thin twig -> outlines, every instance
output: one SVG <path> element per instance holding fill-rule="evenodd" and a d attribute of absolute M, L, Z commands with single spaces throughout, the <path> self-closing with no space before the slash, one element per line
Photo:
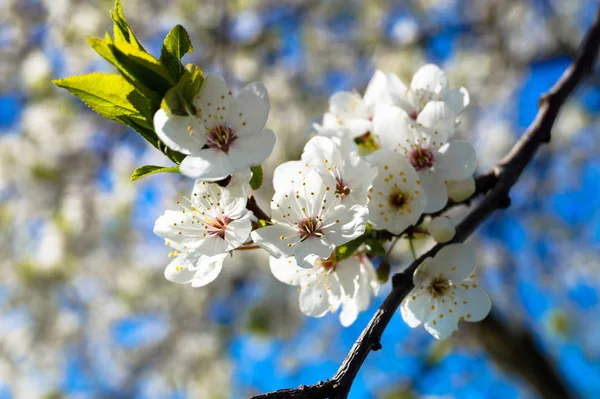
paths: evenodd
<path fill-rule="evenodd" d="M 433 256 L 443 247 L 452 243 L 462 242 L 470 236 L 478 226 L 496 210 L 510 206 L 509 192 L 533 157 L 541 145 L 548 142 L 551 136 L 551 129 L 563 104 L 576 87 L 593 69 L 597 56 L 600 39 L 600 8 L 596 14 L 594 22 L 587 33 L 573 62 L 547 94 L 542 96 L 539 102 L 539 110 L 535 120 L 507 155 L 490 171 L 478 179 L 481 191 L 488 192 L 484 200 L 474 207 L 457 227 L 455 236 L 449 243 L 439 244 L 413 262 L 406 270 L 393 276 L 392 281 L 392 289 L 358 339 L 335 375 L 328 381 L 309 386 L 302 386 L 296 389 L 286 389 L 254 396 L 252 399 L 317 398 L 345 399 L 357 374 L 369 353 L 381 348 L 380 339 L 389 322 L 404 298 L 413 287 L 412 275 L 425 258 Z"/>

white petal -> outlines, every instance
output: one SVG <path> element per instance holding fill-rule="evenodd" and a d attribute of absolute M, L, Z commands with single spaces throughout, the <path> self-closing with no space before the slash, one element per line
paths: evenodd
<path fill-rule="evenodd" d="M 274 132 L 268 129 L 264 129 L 254 134 L 249 134 L 245 136 L 239 137 L 232 143 L 229 149 L 229 162 L 236 171 L 245 169 L 251 166 L 260 165 L 272 153 L 276 140 Z"/>
<path fill-rule="evenodd" d="M 442 179 L 438 173 L 432 172 L 427 170 L 423 170 L 418 172 L 421 182 L 421 186 L 426 193 L 427 201 L 424 211 L 424 213 L 431 213 L 442 209 L 447 204 L 447 194 L 445 182 Z"/>
<path fill-rule="evenodd" d="M 330 211 L 323 220 L 323 225 L 328 227 L 322 228 L 325 234 L 323 240 L 336 246 L 341 245 L 363 234 L 365 230 L 368 217 L 368 208 L 360 205 L 354 205 L 349 209 L 343 205 L 338 205 Z"/>
<path fill-rule="evenodd" d="M 270 108 L 269 96 L 267 91 L 263 84 L 259 82 L 254 82 L 242 89 L 233 102 L 229 120 L 237 135 L 241 136 L 262 130 L 267 120 Z"/>
<path fill-rule="evenodd" d="M 436 254 L 434 258 L 439 266 L 440 264 L 440 268 L 437 272 L 433 272 L 433 274 L 443 273 L 445 278 L 451 279 L 456 284 L 467 278 L 474 268 L 476 261 L 476 254 L 472 245 L 468 244 L 452 244 L 444 247 Z"/>
<path fill-rule="evenodd" d="M 449 198 L 456 202 L 461 202 L 471 197 L 475 193 L 476 189 L 475 181 L 472 176 L 468 178 L 463 180 L 452 180 L 446 181 L 446 184 Z"/>
<path fill-rule="evenodd" d="M 475 284 L 469 281 L 465 281 L 456 287 L 456 295 L 459 302 L 459 316 L 463 317 L 464 321 L 475 322 L 483 320 L 489 313 L 491 309 L 491 301 L 486 292 Z M 466 290 L 465 287 L 469 287 Z"/>
<path fill-rule="evenodd" d="M 197 153 L 188 156 L 181 162 L 180 167 L 181 173 L 189 177 L 202 180 L 211 181 L 215 181 L 222 180 L 234 172 L 233 168 L 226 153 L 218 149 L 208 148 L 202 150 Z"/>
<path fill-rule="evenodd" d="M 353 324 L 357 317 L 359 312 L 357 304 L 355 299 L 351 298 L 346 298 L 342 303 L 342 311 L 340 312 L 339 319 L 342 326 L 347 327 Z"/>
<path fill-rule="evenodd" d="M 368 119 L 369 115 L 368 115 L 361 96 L 356 93 L 348 92 L 337 92 L 330 98 L 329 107 L 329 111 L 344 122 L 351 119 Z"/>
<path fill-rule="evenodd" d="M 469 178 L 475 171 L 477 162 L 475 149 L 469 142 L 465 141 L 452 140 L 438 150 L 435 157 L 437 162 L 436 169 L 438 169 L 442 177 L 446 180 L 461 180 Z"/>
<path fill-rule="evenodd" d="M 171 261 L 164 271 L 164 275 L 167 280 L 179 284 L 184 284 L 192 281 L 196 273 L 196 263 L 199 257 L 198 253 L 185 253 L 178 256 Z"/>
<path fill-rule="evenodd" d="M 199 260 L 197 264 L 197 271 L 191 283 L 192 287 L 201 287 L 206 285 L 210 283 L 216 279 L 220 273 L 222 269 L 223 263 L 228 254 L 224 254 L 211 257 L 206 256 L 202 256 Z"/>
<path fill-rule="evenodd" d="M 457 116 L 458 115 L 463 112 L 465 108 L 469 105 L 470 101 L 470 97 L 468 92 L 463 86 L 458 89 L 451 89 L 447 91 L 445 96 L 443 99 L 454 112 Z"/>
<path fill-rule="evenodd" d="M 413 77 L 411 84 L 411 90 L 414 92 L 422 91 L 420 92 L 440 93 L 447 89 L 448 85 L 448 81 L 445 74 L 438 66 L 431 64 L 427 64 L 418 70 Z"/>
<path fill-rule="evenodd" d="M 401 306 L 401 313 L 404 320 L 411 328 L 415 328 L 426 321 L 431 311 L 430 307 L 431 305 L 431 297 L 425 293 L 413 290 L 403 299 Z"/>
<path fill-rule="evenodd" d="M 225 237 L 228 242 L 230 249 L 234 249 L 239 247 L 247 241 L 250 235 L 252 228 L 251 222 L 250 220 L 251 214 L 249 211 L 246 215 L 239 219 L 231 221 L 226 227 L 225 233 Z"/>
<path fill-rule="evenodd" d="M 432 302 L 435 309 L 430 311 L 429 316 L 424 324 L 426 330 L 435 338 L 441 340 L 445 339 L 451 336 L 453 332 L 458 329 L 458 323 L 459 315 L 455 308 L 452 308 L 452 312 L 449 311 L 453 305 L 449 300 L 444 299 L 445 303 L 441 299 L 437 299 Z"/>
<path fill-rule="evenodd" d="M 434 148 L 438 148 L 444 143 L 454 134 L 456 115 L 445 102 L 439 101 L 429 101 L 419 114 L 416 121 L 426 128 L 425 130 L 431 137 L 432 143 L 435 142 L 433 146 Z"/>
<path fill-rule="evenodd" d="M 319 282 L 318 277 L 313 277 L 303 282 L 300 289 L 299 302 L 301 311 L 308 316 L 315 317 L 323 317 L 329 310 L 329 300 L 327 290 L 327 285 Z"/>
<path fill-rule="evenodd" d="M 206 74 L 198 96 L 195 101 L 195 105 L 200 111 L 203 122 L 210 128 L 220 124 L 226 122 L 229 114 L 232 98 L 227 84 L 222 77 L 214 74 Z"/>
<path fill-rule="evenodd" d="M 403 109 L 394 106 L 386 105 L 380 105 L 377 108 L 373 122 L 373 132 L 380 137 L 382 147 L 388 151 L 400 150 L 403 152 L 405 148 L 409 148 L 415 142 L 415 137 L 412 126 L 414 124 Z"/>
<path fill-rule="evenodd" d="M 206 133 L 205 128 L 196 121 L 194 117 L 173 115 L 169 116 L 162 108 L 155 113 L 153 122 L 155 130 L 160 140 L 171 149 L 175 150 L 187 155 L 199 151 L 206 143 Z"/>
<path fill-rule="evenodd" d="M 285 191 L 289 190 L 296 180 L 303 180 L 307 172 L 313 168 L 306 166 L 306 162 L 298 161 L 288 161 L 276 167 L 273 177 L 273 187 L 275 191 Z"/>
<path fill-rule="evenodd" d="M 211 257 L 212 256 L 221 255 L 228 252 L 233 249 L 229 244 L 228 241 L 222 238 L 217 235 L 208 235 L 206 238 L 199 242 L 199 244 L 194 250 L 203 255 Z"/>
<path fill-rule="evenodd" d="M 327 172 L 327 167 L 334 169 L 342 169 L 344 164 L 342 157 L 337 146 L 330 138 L 321 136 L 315 136 L 308 141 L 304 148 L 302 156 L 303 161 L 319 169 L 323 169 Z M 333 169 L 331 173 L 333 176 Z"/>
<path fill-rule="evenodd" d="M 308 268 L 313 264 L 316 259 L 327 259 L 331 254 L 335 248 L 335 246 L 325 242 L 321 239 L 316 237 L 312 237 L 302 241 L 293 247 L 296 261 L 300 266 Z"/>
<path fill-rule="evenodd" d="M 343 260 L 336 265 L 335 274 L 336 275 L 345 295 L 349 297 L 353 297 L 356 293 L 357 287 L 357 281 L 360 276 L 360 263 L 356 257 L 353 256 L 344 260 Z"/>
<path fill-rule="evenodd" d="M 294 257 L 288 257 L 276 258 L 271 256 L 269 260 L 271 272 L 277 280 L 289 285 L 300 285 L 301 282 L 306 279 L 312 274 L 321 267 L 314 267 L 310 269 L 299 267 Z"/>
<path fill-rule="evenodd" d="M 417 111 L 411 101 L 408 95 L 408 89 L 400 79 L 396 75 L 392 74 L 387 74 L 388 91 L 393 104 L 403 109 L 406 113 L 410 115 L 412 113 Z"/>
<path fill-rule="evenodd" d="M 276 258 L 293 255 L 295 251 L 294 245 L 298 243 L 300 239 L 298 232 L 288 224 L 277 223 L 276 224 L 264 227 L 254 230 L 251 234 L 253 241 L 267 251 Z"/>
<path fill-rule="evenodd" d="M 176 243 L 180 243 L 185 245 L 189 248 L 195 248 L 200 245 L 204 239 L 203 234 L 207 231 L 197 228 L 200 226 L 192 224 L 192 214 L 188 212 L 167 210 L 163 215 L 156 220 L 153 231 L 157 235 Z"/>
<path fill-rule="evenodd" d="M 365 91 L 363 99 L 365 105 L 367 109 L 373 112 L 375 105 L 378 104 L 390 103 L 391 102 L 388 91 L 388 87 L 386 75 L 381 71 L 377 70 L 374 74 Z"/>

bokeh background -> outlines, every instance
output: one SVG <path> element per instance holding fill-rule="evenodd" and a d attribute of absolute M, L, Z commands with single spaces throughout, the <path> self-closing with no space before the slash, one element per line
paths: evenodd
<path fill-rule="evenodd" d="M 155 219 L 191 188 L 191 181 L 171 174 L 150 176 L 130 183 L 130 172 L 144 164 L 169 165 L 169 161 L 128 128 L 100 118 L 67 93 L 52 86 L 49 79 L 97 71 L 111 71 L 111 67 L 88 47 L 85 38 L 111 31 L 111 0 L 0 0 L 0 398 L 240 398 L 265 391 L 313 383 L 332 376 L 390 286 L 350 328 L 341 328 L 336 315 L 310 320 L 299 314 L 296 289 L 281 284 L 271 277 L 263 251 L 245 251 L 234 258 L 215 282 L 201 289 L 171 284 L 162 277 L 169 250 L 151 233 Z M 336 90 L 364 89 L 375 69 L 396 73 L 406 82 L 427 61 L 445 67 L 453 86 L 463 85 L 471 92 L 472 105 L 462 117 L 460 135 L 475 142 L 482 172 L 503 156 L 536 115 L 538 96 L 550 87 L 567 66 L 598 4 L 591 0 L 459 0 L 369 1 L 347 0 L 309 1 L 245 0 L 124 0 L 124 11 L 137 36 L 156 56 L 166 33 L 178 22 L 188 29 L 196 50 L 183 60 L 224 75 L 234 88 L 261 79 L 270 91 L 272 107 L 268 125 L 278 136 L 277 148 L 265 166 L 267 179 L 258 201 L 268 205 L 272 169 L 283 160 L 296 158 L 327 106 L 328 97 Z M 564 108 L 554 130 L 552 143 L 541 151 L 512 192 L 512 208 L 496 213 L 471 240 L 479 249 L 478 275 L 494 301 L 493 313 L 486 322 L 465 326 L 448 341 L 436 342 L 422 329 L 410 330 L 397 314 L 382 337 L 383 350 L 370 354 L 350 393 L 351 398 L 407 399 L 412 398 L 598 398 L 600 390 L 600 117 L 600 75 L 597 69 Z M 401 244 L 393 257 L 398 271 L 411 260 Z M 457 209 L 452 216 L 458 219 L 465 210 Z"/>

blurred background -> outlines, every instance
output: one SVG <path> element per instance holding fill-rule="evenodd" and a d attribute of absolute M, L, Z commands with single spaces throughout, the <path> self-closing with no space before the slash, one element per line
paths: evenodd
<path fill-rule="evenodd" d="M 264 251 L 245 251 L 235 256 L 215 282 L 199 290 L 170 283 L 162 277 L 169 249 L 151 232 L 155 219 L 191 188 L 191 181 L 171 174 L 150 176 L 130 183 L 131 171 L 144 164 L 170 165 L 167 159 L 125 126 L 102 119 L 69 94 L 52 86 L 49 79 L 112 69 L 85 43 L 88 36 L 102 37 L 111 27 L 112 0 L 0 0 L 0 398 L 240 398 L 267 391 L 313 383 L 331 377 L 387 292 L 389 282 L 372 305 L 350 328 L 341 328 L 336 314 L 310 320 L 299 313 L 296 289 L 277 282 L 270 274 Z M 124 12 L 139 39 L 150 52 L 158 56 L 164 35 L 178 22 L 189 31 L 196 51 L 183 59 L 224 75 L 235 88 L 260 79 L 270 92 L 272 108 L 267 125 L 279 135 L 276 150 L 265 166 L 267 182 L 260 191 L 259 202 L 265 206 L 271 194 L 270 177 L 275 166 L 284 160 L 298 158 L 315 122 L 320 121 L 330 95 L 337 90 L 364 89 L 375 69 L 396 73 L 407 83 L 417 68 L 430 61 L 447 70 L 452 86 L 466 86 L 473 103 L 463 116 L 459 135 L 476 143 L 481 172 L 501 158 L 534 118 L 539 95 L 551 86 L 567 67 L 599 4 L 591 0 L 457 0 L 371 1 L 181 0 L 123 0 Z M 564 108 L 554 130 L 552 143 L 541 151 L 512 192 L 512 208 L 494 214 L 471 240 L 479 247 L 478 274 L 494 303 L 493 313 L 485 322 L 463 326 L 449 341 L 437 342 L 422 329 L 411 330 L 397 314 L 382 337 L 383 349 L 370 355 L 354 383 L 349 398 L 597 398 L 600 391 L 600 74 L 597 69 Z M 393 259 L 396 271 L 407 265 L 411 257 L 400 244 Z M 452 216 L 458 220 L 465 209 L 457 209 Z"/>

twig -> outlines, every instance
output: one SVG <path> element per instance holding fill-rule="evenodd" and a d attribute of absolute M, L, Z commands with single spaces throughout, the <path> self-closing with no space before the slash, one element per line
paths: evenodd
<path fill-rule="evenodd" d="M 596 60 L 600 41 L 600 7 L 594 21 L 586 35 L 572 64 L 555 84 L 550 91 L 542 96 L 539 102 L 539 110 L 535 120 L 507 155 L 490 171 L 477 180 L 481 190 L 490 193 L 474 208 L 469 213 L 457 227 L 455 237 L 449 243 L 439 244 L 413 262 L 406 270 L 393 276 L 392 281 L 393 288 L 362 333 L 332 379 L 312 386 L 303 386 L 297 389 L 287 389 L 254 396 L 253 399 L 316 398 L 343 399 L 347 397 L 353 382 L 364 361 L 370 352 L 381 348 L 380 339 L 386 327 L 404 298 L 413 287 L 412 275 L 423 260 L 434 255 L 442 248 L 451 243 L 462 242 L 472 234 L 474 230 L 496 210 L 510 206 L 509 192 L 542 144 L 549 142 L 551 135 L 551 129 L 562 106 L 574 89 L 593 68 Z"/>

